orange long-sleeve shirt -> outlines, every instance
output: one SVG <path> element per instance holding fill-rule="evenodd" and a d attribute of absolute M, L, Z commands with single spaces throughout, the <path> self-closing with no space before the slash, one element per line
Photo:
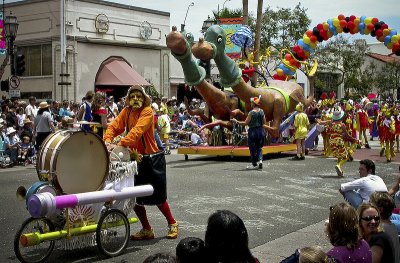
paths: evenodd
<path fill-rule="evenodd" d="M 148 106 L 140 110 L 134 110 L 129 107 L 125 107 L 112 123 L 108 127 L 103 137 L 105 142 L 111 142 L 113 138 L 123 133 L 127 127 L 129 131 L 127 135 L 123 138 L 121 140 L 118 145 L 135 149 L 142 154 L 150 154 L 158 152 L 158 148 L 154 138 L 154 120 L 152 108 Z M 143 145 L 142 140 L 142 136 L 144 138 L 145 146 Z"/>

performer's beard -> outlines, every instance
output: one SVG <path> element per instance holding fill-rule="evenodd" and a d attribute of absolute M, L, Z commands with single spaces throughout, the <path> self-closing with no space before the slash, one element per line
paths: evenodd
<path fill-rule="evenodd" d="M 138 109 L 142 107 L 144 103 L 144 95 L 139 91 L 133 91 L 129 96 L 129 102 L 130 106 L 134 109 Z"/>

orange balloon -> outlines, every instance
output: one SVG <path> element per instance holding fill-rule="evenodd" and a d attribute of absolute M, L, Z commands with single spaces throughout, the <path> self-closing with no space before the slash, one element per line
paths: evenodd
<path fill-rule="evenodd" d="M 309 37 L 313 36 L 313 32 L 311 30 L 307 30 L 306 33 L 307 36 Z"/>
<path fill-rule="evenodd" d="M 369 31 L 372 31 L 374 28 L 374 24 L 370 23 L 372 24 L 368 24 L 367 27 Z"/>
<path fill-rule="evenodd" d="M 346 17 L 342 14 L 338 15 L 338 17 L 339 20 L 344 20 L 345 18 Z"/>
<path fill-rule="evenodd" d="M 344 28 L 348 25 L 347 24 L 346 20 L 340 20 L 340 25 L 343 29 Z"/>
<path fill-rule="evenodd" d="M 291 54 L 288 53 L 284 55 L 286 56 L 284 57 L 286 60 L 290 60 L 292 58 Z"/>

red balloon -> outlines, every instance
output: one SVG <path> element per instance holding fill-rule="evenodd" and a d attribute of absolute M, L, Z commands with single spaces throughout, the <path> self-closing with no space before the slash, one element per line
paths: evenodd
<path fill-rule="evenodd" d="M 310 37 L 310 41 L 313 43 L 315 43 L 317 41 L 317 37 L 313 35 Z"/>
<path fill-rule="evenodd" d="M 356 26 L 354 22 L 353 21 L 349 21 L 347 24 L 347 27 L 351 30 L 353 30 L 355 27 Z"/>
<path fill-rule="evenodd" d="M 382 36 L 383 36 L 383 30 L 381 29 L 377 29 L 379 30 L 375 30 L 377 31 L 375 32 L 377 37 L 378 38 Z"/>
<path fill-rule="evenodd" d="M 291 61 L 289 60 L 293 58 L 292 57 L 291 54 L 286 54 L 285 57 L 286 60 Z"/>
<path fill-rule="evenodd" d="M 350 21 L 354 21 L 356 17 L 357 16 L 351 15 L 350 17 Z"/>
<path fill-rule="evenodd" d="M 322 24 L 318 24 L 317 26 L 318 30 L 323 30 L 323 25 Z"/>
<path fill-rule="evenodd" d="M 338 15 L 338 17 L 339 20 L 344 20 L 345 18 L 346 17 L 342 14 Z"/>
<path fill-rule="evenodd" d="M 341 27 L 344 28 L 348 25 L 347 24 L 346 20 L 340 20 L 340 22 L 339 22 Z"/>
<path fill-rule="evenodd" d="M 369 31 L 372 31 L 374 28 L 374 24 L 368 24 L 367 27 Z"/>
<path fill-rule="evenodd" d="M 372 24 L 374 24 L 380 21 L 379 20 L 378 18 L 374 18 L 371 20 Z"/>
<path fill-rule="evenodd" d="M 296 45 L 291 49 L 296 53 L 300 50 L 300 46 Z"/>
<path fill-rule="evenodd" d="M 387 24 L 383 24 L 381 27 L 382 30 L 387 29 L 388 29 L 388 25 Z"/>
<path fill-rule="evenodd" d="M 310 37 L 314 34 L 313 33 L 311 30 L 307 30 L 306 33 L 307 36 Z"/>

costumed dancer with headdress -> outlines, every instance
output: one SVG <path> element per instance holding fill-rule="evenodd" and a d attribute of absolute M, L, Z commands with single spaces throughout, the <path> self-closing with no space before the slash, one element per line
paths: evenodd
<path fill-rule="evenodd" d="M 356 111 L 356 118 L 357 126 L 359 134 L 359 139 L 362 145 L 365 145 L 365 148 L 370 149 L 370 148 L 366 134 L 366 128 L 367 130 L 369 124 L 368 120 L 368 116 L 366 112 L 359 103 L 355 105 Z M 364 142 L 363 140 L 364 138 Z"/>
<path fill-rule="evenodd" d="M 347 129 L 348 134 L 355 138 L 356 136 L 356 130 L 354 127 L 354 117 L 353 102 L 354 101 L 350 100 L 346 102 L 345 107 L 345 112 L 344 119 L 345 125 Z M 346 148 L 347 148 L 349 161 L 353 161 L 353 155 L 357 146 L 358 145 L 351 140 L 348 140 L 345 136 L 344 140 Z"/>
<path fill-rule="evenodd" d="M 305 158 L 305 138 L 306 138 L 308 134 L 308 130 L 310 125 L 308 117 L 303 111 L 304 111 L 304 107 L 302 103 L 301 102 L 296 105 L 296 110 L 298 113 L 295 117 L 294 123 L 295 131 L 295 137 L 297 149 L 297 155 L 292 159 L 297 160 L 304 160 Z"/>
<path fill-rule="evenodd" d="M 138 174 L 135 178 L 135 185 L 151 184 L 154 189 L 153 196 L 136 198 L 136 203 L 134 209 L 142 225 L 143 229 L 130 237 L 134 240 L 143 240 L 154 239 L 154 232 L 148 220 L 145 205 L 156 205 L 168 221 L 168 229 L 167 238 L 172 239 L 176 239 L 178 235 L 178 224 L 172 215 L 167 199 L 166 165 L 164 153 L 158 149 L 154 136 L 154 120 L 153 111 L 150 105 L 150 98 L 141 86 L 132 86 L 128 91 L 126 98 L 125 107 L 108 127 L 103 137 L 108 150 L 111 151 L 118 145 L 112 143 L 114 138 L 125 132 L 127 134 L 117 143 L 120 146 L 126 147 L 137 153 L 138 169 Z"/>
<path fill-rule="evenodd" d="M 384 114 L 385 114 L 385 119 L 383 120 L 382 135 L 382 139 L 385 145 L 385 154 L 387 161 L 387 162 L 391 162 L 392 158 L 395 156 L 394 149 L 395 131 L 396 133 L 395 126 L 395 122 L 394 118 L 391 113 L 390 109 L 387 109 Z"/>
<path fill-rule="evenodd" d="M 331 110 L 329 107 L 328 103 L 329 101 L 326 93 L 324 91 L 321 96 L 322 103 L 321 104 L 322 108 L 321 115 L 321 121 L 325 122 L 330 120 L 332 115 Z M 331 151 L 329 143 L 329 136 L 326 131 L 326 127 L 321 134 L 321 135 L 323 139 L 323 145 L 324 147 L 323 152 L 324 156 L 328 157 L 329 156 L 331 155 Z"/>
<path fill-rule="evenodd" d="M 356 138 L 354 138 L 349 134 L 345 125 L 342 121 L 344 114 L 344 110 L 343 112 L 340 108 L 333 111 L 332 117 L 331 121 L 326 122 L 327 132 L 330 137 L 329 142 L 331 146 L 333 156 L 337 158 L 337 164 L 335 167 L 338 176 L 343 177 L 342 165 L 347 162 L 349 158 L 347 149 L 345 146 L 344 138 L 349 141 L 356 144 L 358 142 Z"/>
<path fill-rule="evenodd" d="M 395 122 L 395 134 L 396 148 L 396 152 L 399 153 L 400 151 L 400 144 L 399 140 L 400 130 L 400 116 L 398 108 L 394 108 L 393 111 L 393 115 Z"/>
<path fill-rule="evenodd" d="M 370 121 L 370 127 L 369 129 L 370 131 L 371 140 L 372 142 L 374 137 L 379 137 L 379 133 L 377 125 L 377 121 L 379 110 L 379 105 L 378 103 L 374 103 L 372 107 L 369 109 L 369 113 L 368 113 Z"/>
<path fill-rule="evenodd" d="M 387 106 L 388 105 L 384 104 L 381 109 L 378 113 L 377 120 L 377 127 L 379 135 L 380 145 L 380 157 L 384 157 L 383 156 L 385 152 L 385 148 L 384 133 L 384 121 L 386 117 L 385 116 L 387 110 Z"/>

